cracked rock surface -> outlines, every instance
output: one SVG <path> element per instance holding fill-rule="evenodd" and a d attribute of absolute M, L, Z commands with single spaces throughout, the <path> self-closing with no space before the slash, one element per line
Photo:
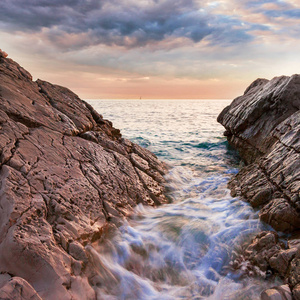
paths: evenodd
<path fill-rule="evenodd" d="M 114 224 L 118 225 L 132 210 L 138 203 L 155 206 L 167 202 L 163 185 L 166 166 L 147 150 L 121 137 L 120 131 L 116 129 L 90 106 L 68 89 L 41 80 L 33 81 L 31 75 L 14 61 L 7 58 L 4 52 L 0 51 L 0 214 L 0 299 L 96 299 L 97 288 L 90 279 L 95 273 L 85 246 L 103 238 L 105 232 Z"/>
<path fill-rule="evenodd" d="M 258 79 L 248 87 L 243 96 L 237 98 L 219 114 L 218 120 L 226 129 L 225 133 L 230 144 L 237 149 L 247 165 L 232 179 L 229 185 L 233 195 L 241 196 L 251 203 L 252 207 L 261 207 L 260 216 L 262 220 L 271 225 L 274 229 L 285 232 L 292 232 L 300 229 L 300 74 L 289 77 L 284 76 L 275 78 L 269 81 L 264 79 Z"/>
<path fill-rule="evenodd" d="M 232 179 L 228 184 L 233 196 L 240 196 L 247 201 L 254 207 L 260 208 L 260 219 L 270 225 L 276 230 L 293 234 L 291 239 L 283 249 L 277 242 L 267 244 L 267 248 L 257 254 L 250 246 L 248 255 L 260 269 L 269 268 L 282 276 L 293 290 L 293 297 L 299 300 L 299 276 L 300 238 L 299 234 L 300 226 L 300 75 L 294 75 L 290 77 L 285 76 L 277 77 L 271 80 L 258 79 L 249 86 L 243 95 L 237 98 L 228 106 L 224 109 L 218 117 L 218 121 L 227 129 L 224 134 L 230 143 L 239 153 L 246 165 Z M 256 239 L 261 240 L 263 236 L 257 236 Z M 271 234 L 266 235 L 271 238 Z"/>

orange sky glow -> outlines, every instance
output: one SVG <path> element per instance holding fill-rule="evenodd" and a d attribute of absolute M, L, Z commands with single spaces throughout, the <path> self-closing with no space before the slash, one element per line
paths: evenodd
<path fill-rule="evenodd" d="M 263 1 L 251 0 L 242 1 L 234 0 L 182 0 L 175 2 L 168 0 L 151 1 L 123 0 L 113 2 L 106 0 L 65 0 L 43 1 L 34 5 L 24 0 L 13 0 L 0 2 L 0 48 L 7 52 L 9 56 L 29 71 L 35 79 L 40 78 L 59 85 L 66 86 L 78 94 L 83 99 L 173 99 L 231 99 L 241 94 L 252 81 L 259 77 L 271 79 L 276 76 L 299 73 L 300 67 L 300 5 L 298 1 L 290 0 L 267 0 Z"/>

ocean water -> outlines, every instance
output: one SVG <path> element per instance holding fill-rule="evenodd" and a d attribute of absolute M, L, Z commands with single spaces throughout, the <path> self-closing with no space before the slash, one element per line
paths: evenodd
<path fill-rule="evenodd" d="M 264 227 L 258 218 L 258 214 L 246 203 L 237 198 L 232 198 L 226 186 L 228 181 L 239 169 L 240 160 L 236 152 L 229 147 L 223 135 L 224 128 L 216 122 L 217 116 L 230 101 L 226 100 L 88 100 L 93 107 L 107 119 L 113 122 L 115 127 L 120 129 L 123 136 L 153 152 L 170 166 L 170 173 L 166 176 L 169 196 L 173 202 L 155 209 L 139 205 L 130 219 L 96 249 L 89 248 L 99 267 L 98 284 L 98 299 L 105 299 L 258 299 L 262 290 L 275 284 L 260 278 L 249 278 L 237 275 L 228 268 L 232 254 Z"/>

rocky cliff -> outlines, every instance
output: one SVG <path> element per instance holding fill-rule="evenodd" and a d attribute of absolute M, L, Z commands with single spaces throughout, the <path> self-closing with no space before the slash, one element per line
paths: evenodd
<path fill-rule="evenodd" d="M 290 77 L 285 76 L 277 77 L 271 80 L 258 79 L 249 86 L 243 95 L 237 98 L 219 114 L 218 120 L 226 129 L 225 134 L 229 142 L 239 153 L 246 165 L 239 172 L 228 184 L 233 196 L 241 196 L 254 207 L 260 208 L 259 217 L 266 223 L 271 225 L 276 230 L 293 234 L 289 241 L 284 245 L 274 238 L 272 234 L 264 233 L 256 238 L 246 251 L 246 256 L 264 271 L 278 272 L 287 282 L 293 290 L 294 299 L 300 299 L 300 241 L 298 232 L 300 228 L 300 75 L 294 75 Z"/>
<path fill-rule="evenodd" d="M 166 202 L 163 185 L 166 166 L 147 150 L 121 137 L 120 131 L 116 129 L 90 106 L 68 89 L 40 80 L 32 81 L 32 76 L 4 53 L 0 51 L 0 220 L 0 299 L 96 299 L 100 283 L 97 277 L 97 271 L 91 262 L 87 245 L 97 242 L 116 224 L 129 214 L 138 203 L 155 206 Z"/>

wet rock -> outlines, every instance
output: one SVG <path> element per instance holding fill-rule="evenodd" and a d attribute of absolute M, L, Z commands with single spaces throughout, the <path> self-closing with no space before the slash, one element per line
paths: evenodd
<path fill-rule="evenodd" d="M 272 232 L 263 232 L 256 236 L 250 245 L 246 248 L 245 253 L 246 259 L 250 261 L 254 265 L 259 267 L 259 269 L 265 272 L 268 270 L 270 264 L 269 262 L 272 257 L 277 254 L 282 249 L 282 245 L 278 244 L 278 237 L 276 233 Z"/>
<path fill-rule="evenodd" d="M 237 98 L 219 114 L 218 121 L 225 126 L 228 141 L 237 149 L 247 165 L 232 179 L 229 185 L 233 195 L 240 196 L 250 202 L 253 207 L 262 207 L 260 215 L 261 219 L 272 226 L 277 230 L 285 232 L 292 232 L 300 228 L 300 176 L 300 84 L 300 75 L 294 75 L 290 77 L 283 76 L 275 78 L 269 81 L 261 79 L 254 82 L 245 92 L 243 96 Z"/>
<path fill-rule="evenodd" d="M 122 138 L 119 130 L 115 128 L 89 105 L 68 89 L 40 80 L 34 82 L 30 74 L 0 51 L 0 202 L 0 273 L 13 274 L 13 279 L 8 281 L 0 276 L 0 295 L 7 293 L 23 299 L 32 299 L 36 296 L 45 299 L 97 299 L 95 288 L 90 284 L 88 279 L 94 272 L 95 267 L 89 259 L 85 246 L 103 239 L 108 228 L 120 223 L 138 203 L 155 206 L 168 202 L 164 195 L 163 178 L 167 168 L 156 156 L 147 150 Z M 23 285 L 21 296 L 17 294 L 19 285 Z"/>
<path fill-rule="evenodd" d="M 269 259 L 269 263 L 271 267 L 272 268 L 278 272 L 282 277 L 285 277 L 289 267 L 289 265 L 292 260 L 296 255 L 298 251 L 298 249 L 296 248 L 291 248 L 293 249 L 281 250 L 275 254 Z"/>
<path fill-rule="evenodd" d="M 274 199 L 262 208 L 259 215 L 260 215 L 261 220 L 271 225 L 275 229 L 281 231 L 286 231 L 291 232 L 299 226 L 299 216 L 297 212 L 290 204 L 287 200 L 283 198 Z"/>
<path fill-rule="evenodd" d="M 250 203 L 253 207 L 257 207 L 261 209 L 259 213 L 261 220 L 270 225 L 276 230 L 289 233 L 295 233 L 300 227 L 300 109 L 300 75 L 294 75 L 290 77 L 285 76 L 277 77 L 271 80 L 258 79 L 248 87 L 243 95 L 237 98 L 219 114 L 218 121 L 225 126 L 227 139 L 232 146 L 236 148 L 246 164 L 231 180 L 228 185 L 233 196 L 239 196 Z M 247 249 L 245 261 L 258 267 L 262 271 L 269 270 L 280 275 L 290 286 L 293 290 L 293 295 L 298 294 L 299 274 L 299 235 L 289 239 L 286 246 L 281 245 L 279 241 L 274 241 L 268 233 L 270 239 L 267 247 L 260 248 L 261 236 L 257 237 Z M 277 290 L 273 289 L 269 291 L 273 296 L 282 299 Z"/>
<path fill-rule="evenodd" d="M 299 293 L 300 275 L 300 246 L 299 239 L 295 239 L 295 237 L 291 237 L 287 244 L 282 242 L 278 237 L 277 232 L 263 231 L 255 237 L 249 245 L 243 245 L 244 249 L 238 253 L 234 253 L 231 259 L 229 270 L 242 277 L 245 276 L 257 276 L 266 279 L 272 275 L 280 276 L 286 284 L 288 282 L 289 287 L 293 293 L 293 295 Z M 266 297 L 280 297 L 277 299 L 286 299 L 284 298 L 280 298 L 281 294 L 279 291 L 282 287 L 275 287 L 261 294 L 265 296 L 261 299 L 274 299 Z"/>
<path fill-rule="evenodd" d="M 276 287 L 269 289 L 268 289 L 262 292 L 261 296 L 261 300 L 292 300 L 292 294 L 288 285 L 284 285 Z"/>
<path fill-rule="evenodd" d="M 242 277 L 247 276 L 256 276 L 266 278 L 273 273 L 270 261 L 276 257 L 284 250 L 284 245 L 279 241 L 277 233 L 269 231 L 264 231 L 259 234 L 253 238 L 250 244 L 243 245 L 240 251 L 234 251 L 232 255 L 229 269 L 238 275 Z M 278 259 L 277 261 L 271 261 L 275 264 L 282 262 Z"/>
<path fill-rule="evenodd" d="M 297 256 L 291 261 L 290 268 L 289 278 L 289 282 L 292 287 L 296 287 L 300 282 L 300 251 L 298 251 Z"/>

